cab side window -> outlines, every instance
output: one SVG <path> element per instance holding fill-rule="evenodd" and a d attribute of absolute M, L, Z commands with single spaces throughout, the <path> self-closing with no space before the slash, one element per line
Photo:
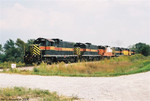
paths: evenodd
<path fill-rule="evenodd" d="M 54 42 L 51 42 L 51 46 L 54 46 L 55 45 Z"/>
<path fill-rule="evenodd" d="M 51 46 L 51 43 L 48 41 L 46 41 L 46 46 Z"/>
<path fill-rule="evenodd" d="M 40 44 L 40 46 L 45 46 L 45 41 L 41 41 Z"/>

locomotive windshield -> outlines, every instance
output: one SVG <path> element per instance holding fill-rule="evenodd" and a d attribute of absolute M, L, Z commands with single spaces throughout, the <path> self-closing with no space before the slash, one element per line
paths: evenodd
<path fill-rule="evenodd" d="M 38 39 L 34 41 L 34 44 L 39 44 L 41 46 L 45 46 L 45 40 L 40 39 L 42 40 Z"/>
<path fill-rule="evenodd" d="M 46 41 L 46 46 L 54 46 L 54 42 Z"/>
<path fill-rule="evenodd" d="M 54 46 L 55 43 L 52 41 L 44 39 L 38 39 L 34 41 L 34 44 L 39 44 L 41 46 Z"/>

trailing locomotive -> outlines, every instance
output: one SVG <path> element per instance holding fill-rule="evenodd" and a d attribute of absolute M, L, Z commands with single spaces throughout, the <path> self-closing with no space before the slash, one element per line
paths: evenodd
<path fill-rule="evenodd" d="M 74 45 L 75 49 L 74 49 L 76 56 L 77 54 L 78 59 L 87 61 L 90 60 L 99 60 L 100 59 L 100 55 L 98 53 L 98 47 L 95 45 L 90 44 L 92 43 L 84 43 L 86 44 L 82 43 L 77 43 Z"/>
<path fill-rule="evenodd" d="M 99 60 L 103 57 L 110 57 L 124 55 L 134 55 L 134 51 L 130 51 L 129 49 L 117 48 L 111 48 L 108 46 L 101 46 L 93 45 L 90 43 L 77 43 L 64 41 L 60 39 L 53 39 L 39 38 L 35 40 L 33 44 L 29 46 L 29 51 L 27 51 L 24 57 L 24 62 L 27 64 L 37 63 L 38 64 L 42 62 L 43 61 L 50 64 L 54 62 L 60 61 L 71 62 L 75 62 L 81 60 L 89 61 L 94 60 Z"/>
<path fill-rule="evenodd" d="M 109 46 L 98 46 L 99 51 L 99 55 L 101 55 L 103 57 L 113 57 L 114 56 L 113 51 L 113 49 Z"/>

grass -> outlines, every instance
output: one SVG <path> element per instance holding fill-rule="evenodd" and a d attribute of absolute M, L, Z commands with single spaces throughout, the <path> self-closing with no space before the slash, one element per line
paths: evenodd
<path fill-rule="evenodd" d="M 21 67 L 25 66 L 25 63 L 19 62 L 18 63 L 12 62 L 3 62 L 5 63 L 0 63 L 0 68 L 2 69 L 6 69 L 11 68 L 11 64 L 16 64 L 17 67 Z"/>
<path fill-rule="evenodd" d="M 57 64 L 48 65 L 45 63 L 41 63 L 39 66 L 35 65 L 35 68 L 32 70 L 34 71 L 23 71 L 16 69 L 10 69 L 9 73 L 15 73 L 28 74 L 37 75 L 54 76 L 75 76 L 86 77 L 90 77 L 111 76 L 115 76 L 132 74 L 136 73 L 145 72 L 150 70 L 150 56 L 148 57 L 147 57 L 137 54 L 138 55 L 129 56 L 125 56 L 115 57 L 110 59 L 106 59 L 98 61 L 86 62 L 81 62 L 70 64 L 66 64 L 62 62 Z"/>
<path fill-rule="evenodd" d="M 6 101 L 10 100 L 12 101 L 12 100 L 16 101 L 20 100 L 19 101 L 21 100 L 26 101 L 33 99 L 37 101 L 71 101 L 79 99 L 77 97 L 73 97 L 71 98 L 62 96 L 58 96 L 56 92 L 54 92 L 52 93 L 47 90 L 34 89 L 19 87 L 15 87 L 13 88 L 0 88 L 0 100 Z"/>
<path fill-rule="evenodd" d="M 36 67 L 31 73 L 31 74 L 42 75 L 50 75 L 67 76 L 102 76 L 113 76 L 126 75 L 131 74 L 148 71 L 150 70 L 150 57 L 145 57 L 141 55 L 135 55 L 133 56 L 125 56 L 117 57 L 109 59 L 105 59 L 100 61 L 90 62 L 81 62 L 73 64 L 69 64 L 67 65 L 64 63 L 63 62 L 58 64 L 48 65 L 44 63 L 40 64 L 38 68 Z"/>

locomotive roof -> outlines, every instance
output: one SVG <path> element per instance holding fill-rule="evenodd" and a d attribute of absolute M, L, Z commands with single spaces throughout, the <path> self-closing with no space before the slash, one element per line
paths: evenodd
<path fill-rule="evenodd" d="M 66 43 L 73 43 L 75 42 L 64 41 L 60 39 L 56 38 L 57 39 L 50 39 L 57 43 L 61 42 Z"/>
<path fill-rule="evenodd" d="M 40 39 L 44 39 L 51 42 L 55 42 L 55 41 L 50 39 L 44 38 L 37 38 Z"/>
<path fill-rule="evenodd" d="M 85 45 L 87 44 L 83 43 L 78 42 L 75 44 Z"/>
<path fill-rule="evenodd" d="M 54 40 L 48 39 L 47 40 L 49 41 L 54 42 Z"/>

